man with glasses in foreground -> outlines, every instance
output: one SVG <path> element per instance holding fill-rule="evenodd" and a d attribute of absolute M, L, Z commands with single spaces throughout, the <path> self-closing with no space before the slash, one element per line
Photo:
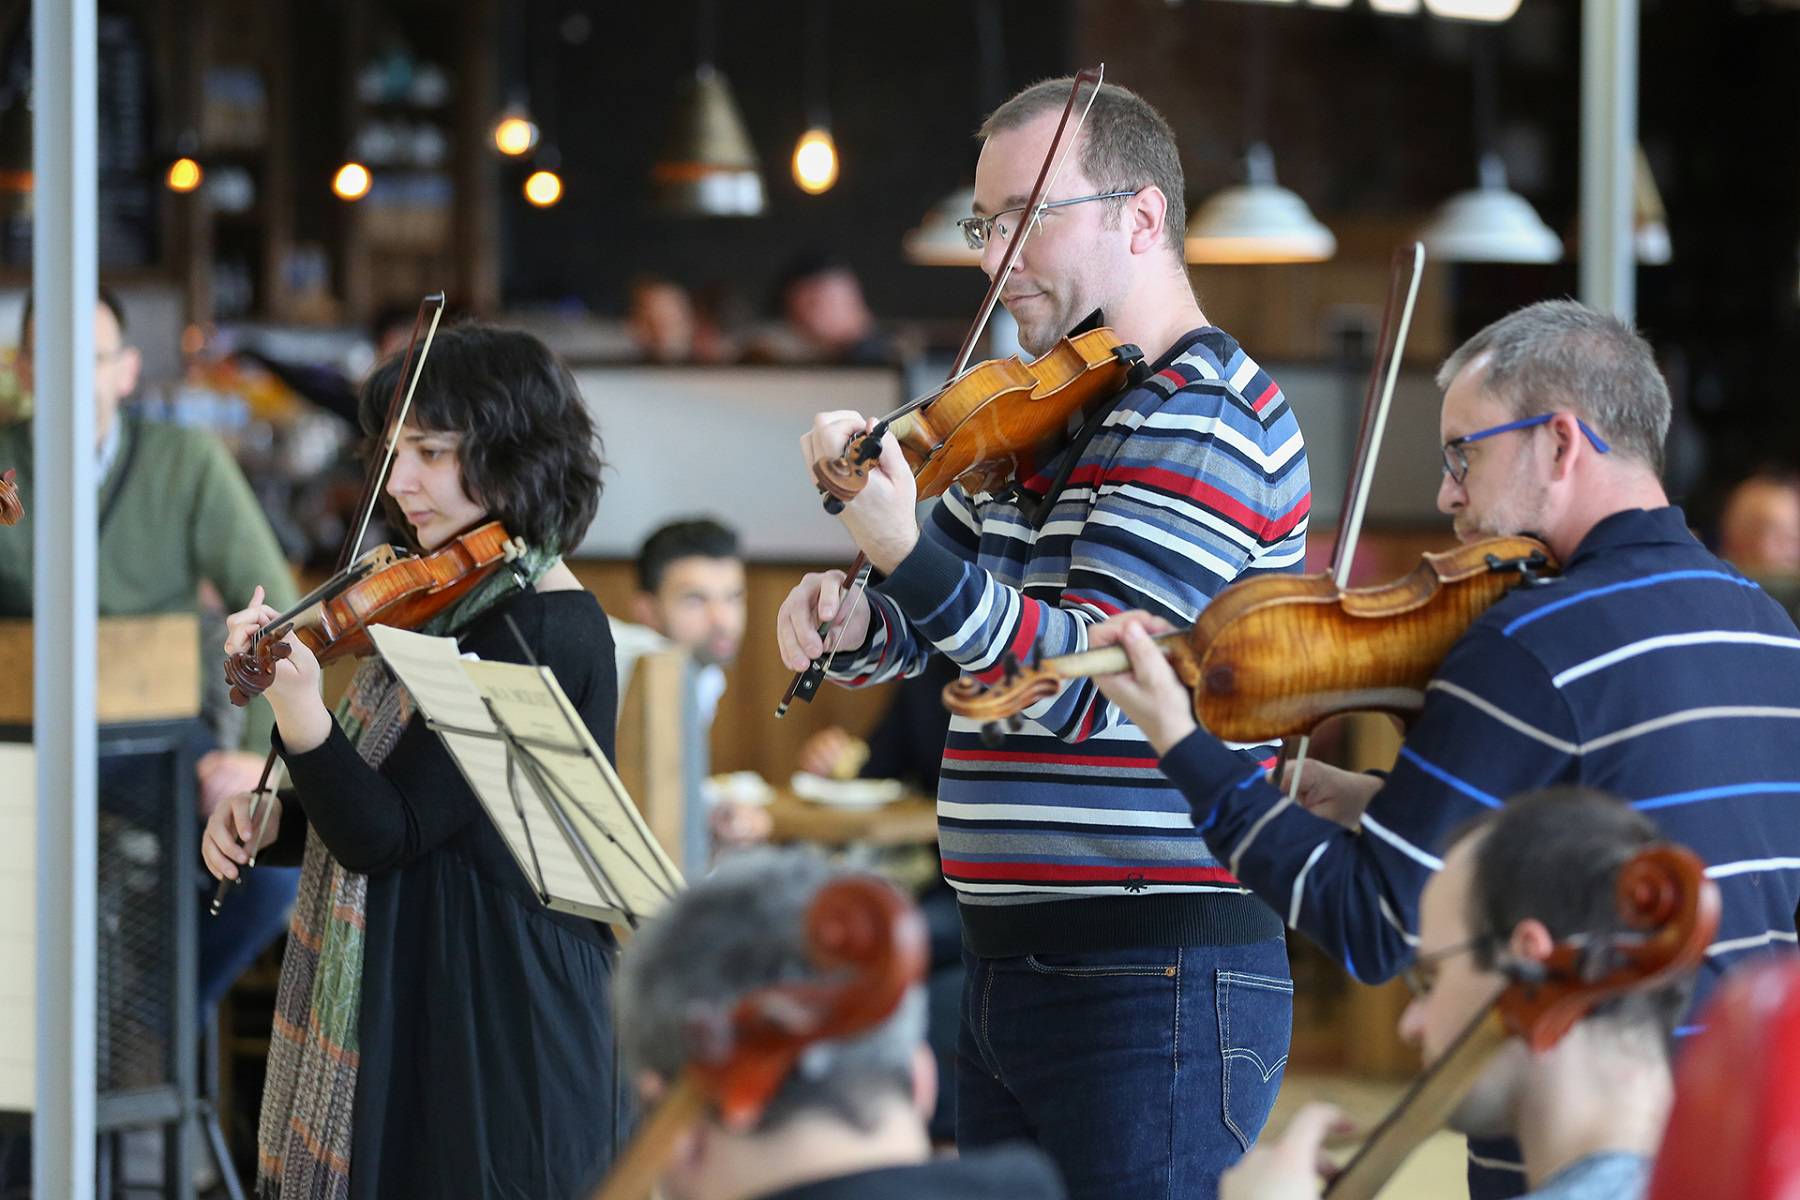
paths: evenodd
<path fill-rule="evenodd" d="M 1660 839 L 1654 822 L 1612 796 L 1587 789 L 1564 787 L 1525 795 L 1482 817 L 1454 838 L 1420 902 L 1419 952 L 1405 976 L 1415 995 L 1400 1021 L 1400 1036 L 1420 1050 L 1427 1070 L 1508 984 L 1539 974 L 1555 943 L 1585 937 L 1592 945 L 1617 933 L 1616 880 L 1624 862 Z M 1521 1145 L 1531 1200 L 1634 1200 L 1643 1195 L 1673 1097 L 1668 1041 L 1692 989 L 1692 975 L 1651 989 L 1622 995 L 1596 1006 L 1550 1049 L 1535 1053 L 1517 1038 L 1507 1043 L 1478 1077 L 1449 1119 L 1449 1128 L 1471 1136 L 1515 1136 Z M 1324 1138 L 1340 1114 L 1328 1104 L 1303 1107 L 1279 1139 L 1265 1140 L 1221 1181 L 1223 1200 L 1310 1200 L 1318 1195 L 1317 1167 Z"/>
<path fill-rule="evenodd" d="M 1244 881 L 1366 983 L 1390 978 L 1408 963 L 1418 940 L 1418 901 L 1453 829 L 1519 791 L 1555 784 L 1583 784 L 1622 795 L 1710 863 L 1723 895 L 1723 920 L 1699 990 L 1744 957 L 1793 946 L 1800 885 L 1800 823 L 1791 816 L 1800 791 L 1800 633 L 1779 605 L 1698 543 L 1659 482 L 1671 401 L 1647 342 L 1613 317 L 1564 301 L 1535 304 L 1494 322 L 1453 354 L 1438 375 L 1446 392 L 1439 424 L 1446 462 L 1437 502 L 1464 541 L 1530 532 L 1544 540 L 1561 563 L 1560 574 L 1540 586 L 1519 586 L 1474 621 L 1439 667 L 1390 775 L 1359 775 L 1308 761 L 1294 803 L 1194 722 L 1191 698 L 1148 638 L 1162 627 L 1153 615 L 1125 614 L 1090 634 L 1091 644 L 1124 644 L 1134 668 L 1098 683 L 1144 730 L 1215 853 Z M 1524 1184 L 1513 1155 L 1475 1147 L 1470 1185 L 1476 1197 L 1516 1196 Z"/>
<path fill-rule="evenodd" d="M 957 1143 L 966 1150 L 1024 1136 L 1048 1151 L 1080 1200 L 1211 1200 L 1220 1171 L 1238 1158 L 1267 1120 L 1288 1050 L 1292 992 L 1280 919 L 1236 881 L 1194 830 L 1185 799 L 1159 772 L 1142 735 L 1085 679 L 1028 709 L 1023 727 L 997 748 L 983 743 L 978 722 L 951 722 L 938 793 L 941 865 L 958 898 L 966 965 L 957 1071 Z M 1123 609 L 1149 609 L 1173 621 L 1191 621 L 1221 587 L 1245 575 L 1300 567 L 1311 490 L 1300 430 L 1278 386 L 1198 305 L 1184 264 L 1184 183 L 1172 130 L 1142 98 L 1108 83 L 1102 89 L 1001 295 L 1026 349 L 1039 355 L 1092 317 L 1141 350 L 1150 371 L 1094 412 L 1070 446 L 1002 496 L 973 496 L 953 487 L 919 529 L 913 477 L 891 436 L 863 492 L 842 511 L 847 529 L 885 579 L 854 603 L 829 677 L 853 687 L 917 674 L 935 652 L 981 678 L 994 679 L 1009 656 L 1082 650 L 1091 627 Z M 984 123 L 972 218 L 963 225 L 990 276 L 1026 222 L 1024 210 L 1073 82 L 1066 78 L 1035 85 L 1004 104 Z M 782 605 L 777 630 L 785 665 L 798 671 L 824 650 L 817 629 L 842 603 L 842 574 L 808 575 Z M 821 413 L 803 443 L 806 465 L 838 452 L 870 423 L 860 413 Z M 1273 755 L 1265 746 L 1233 754 L 1242 771 Z"/>

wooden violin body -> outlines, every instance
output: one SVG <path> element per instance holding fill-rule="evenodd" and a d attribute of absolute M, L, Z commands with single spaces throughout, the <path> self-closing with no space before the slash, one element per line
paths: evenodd
<path fill-rule="evenodd" d="M 0 476 L 0 525 L 10 526 L 15 525 L 23 518 L 24 509 L 15 480 L 15 469 L 7 468 Z"/>
<path fill-rule="evenodd" d="M 1029 476 L 1060 449 L 1093 406 L 1113 397 L 1125 386 L 1143 354 L 1103 326 L 1064 339 L 1029 364 L 1016 357 L 988 360 L 969 369 L 924 403 L 889 423 L 914 475 L 920 500 L 940 494 L 958 481 L 973 494 L 1000 492 L 1015 479 Z M 814 463 L 814 476 L 820 488 L 838 501 L 847 502 L 860 492 L 879 453 L 879 437 L 871 446 L 856 438 L 842 455 Z"/>
<path fill-rule="evenodd" d="M 1554 565 L 1547 547 L 1533 538 L 1516 537 L 1486 540 L 1426 556 L 1405 576 L 1381 586 L 1338 589 L 1327 574 L 1257 577 L 1223 590 L 1170 657 L 1195 696 L 1195 720 L 1224 740 L 1264 741 L 1308 732 L 1328 717 L 1351 711 L 1384 712 L 1410 721 L 1422 709 L 1426 687 L 1457 640 L 1485 610 L 1528 577 L 1523 568 L 1542 573 Z"/>
<path fill-rule="evenodd" d="M 225 672 L 235 704 L 243 705 L 273 682 L 275 664 L 291 653 L 283 639 L 290 630 L 323 663 L 346 657 L 360 657 L 373 651 L 367 627 L 378 624 L 411 630 L 449 608 L 505 562 L 517 556 L 517 547 L 499 521 L 489 521 L 464 532 L 427 555 L 399 555 L 387 544 L 370 550 L 335 581 L 302 601 L 302 606 L 289 620 L 274 622 L 257 635 L 249 651 L 227 658 Z"/>
<path fill-rule="evenodd" d="M 1548 547 L 1529 537 L 1495 538 L 1424 556 L 1411 573 L 1377 587 L 1338 588 L 1328 574 L 1258 576 L 1223 588 L 1192 627 L 1157 639 L 1193 697 L 1195 720 L 1222 740 L 1256 743 L 1307 733 L 1329 716 L 1358 711 L 1385 712 L 1409 721 L 1421 711 L 1427 685 L 1454 644 L 1481 613 L 1517 585 L 1555 569 Z M 1000 721 L 1055 693 L 1066 679 L 1130 669 L 1122 649 L 1112 647 L 1048 659 L 987 691 L 967 677 L 946 687 L 943 700 L 953 713 L 979 720 Z"/>

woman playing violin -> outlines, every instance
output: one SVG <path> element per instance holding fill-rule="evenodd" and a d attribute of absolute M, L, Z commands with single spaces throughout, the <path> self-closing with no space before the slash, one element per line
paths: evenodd
<path fill-rule="evenodd" d="M 612 1124 L 610 977 L 614 941 L 604 925 L 543 909 L 446 751 L 378 657 L 365 660 L 335 714 L 322 703 L 317 657 L 294 637 L 265 694 L 275 713 L 277 743 L 292 781 L 262 836 L 272 855 L 304 849 L 304 870 L 282 974 L 259 1137 L 259 1190 L 275 1196 L 572 1196 L 605 1162 Z M 457 638 L 465 655 L 549 666 L 600 746 L 612 754 L 616 700 L 614 653 L 607 617 L 562 561 L 593 519 L 601 488 L 597 435 L 571 375 L 540 341 L 524 333 L 468 324 L 439 334 L 422 371 L 385 488 L 390 516 L 427 553 L 479 522 L 498 519 L 525 550 L 420 629 Z M 255 824 L 243 795 L 215 811 L 204 833 L 203 856 L 214 876 L 233 879 L 250 857 Z M 388 361 L 365 386 L 360 423 L 371 439 L 379 438 L 400 363 Z M 243 651 L 252 635 L 278 615 L 261 597 L 228 619 L 227 653 Z"/>

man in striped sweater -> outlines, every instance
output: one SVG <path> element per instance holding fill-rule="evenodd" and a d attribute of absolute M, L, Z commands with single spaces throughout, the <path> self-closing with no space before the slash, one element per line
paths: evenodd
<path fill-rule="evenodd" d="M 938 799 L 943 870 L 958 895 L 968 969 L 957 1058 L 958 1144 L 969 1147 L 1029 1137 L 1055 1157 L 1074 1197 L 1213 1197 L 1218 1176 L 1261 1130 L 1282 1074 L 1292 1017 L 1282 923 L 1211 855 L 1139 732 L 1085 680 L 1033 705 L 1022 730 L 997 749 L 984 745 L 975 722 L 952 721 Z M 1157 112 L 1128 90 L 1105 86 L 1002 295 L 1027 349 L 1039 354 L 1095 311 L 1151 364 L 1145 376 L 1097 413 L 1066 450 L 1004 496 L 973 496 L 953 487 L 919 529 L 912 476 L 890 437 L 864 491 L 843 510 L 846 527 L 885 579 L 855 603 L 830 677 L 854 687 L 914 674 L 937 652 L 983 680 L 997 677 L 1007 657 L 1081 650 L 1093 625 L 1128 608 L 1189 622 L 1222 586 L 1244 575 L 1299 567 L 1311 488 L 1299 428 L 1276 383 L 1200 310 L 1183 265 L 1183 180 L 1172 134 Z M 995 273 L 1052 138 L 1071 80 L 1043 82 L 1008 101 L 985 124 L 969 235 Z M 777 630 L 785 663 L 798 670 L 824 649 L 815 629 L 843 600 L 841 574 L 807 576 L 782 605 Z M 806 458 L 838 453 L 867 420 L 856 413 L 825 413 L 803 441 Z M 1232 752 L 1243 770 L 1268 757 L 1266 746 Z"/>
<path fill-rule="evenodd" d="M 1648 345 L 1628 326 L 1570 301 L 1535 304 L 1495 322 L 1454 353 L 1440 372 L 1445 473 L 1437 501 L 1463 540 L 1533 531 L 1562 562 L 1559 577 L 1512 591 L 1474 622 L 1443 663 L 1386 779 L 1307 763 L 1297 805 L 1194 723 L 1190 699 L 1148 639 L 1157 617 L 1130 613 L 1093 632 L 1093 643 L 1124 643 L 1134 668 L 1099 685 L 1143 727 L 1215 853 L 1244 881 L 1365 981 L 1385 980 L 1406 965 L 1417 945 L 1418 897 L 1440 861 L 1446 834 L 1514 793 L 1551 784 L 1581 784 L 1620 794 L 1706 860 L 1723 893 L 1723 921 L 1697 985 L 1697 1004 L 1732 964 L 1773 947 L 1793 947 L 1800 883 L 1800 633 L 1779 605 L 1696 542 L 1659 483 L 1671 401 Z M 1494 1170 L 1471 1173 L 1477 1196 L 1517 1195 L 1523 1177 Z M 1474 1147 L 1477 1168 L 1491 1157 Z"/>

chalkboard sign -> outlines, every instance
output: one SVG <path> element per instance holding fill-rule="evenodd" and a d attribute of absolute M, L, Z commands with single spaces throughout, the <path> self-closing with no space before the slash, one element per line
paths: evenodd
<path fill-rule="evenodd" d="M 156 147 L 155 116 L 152 106 L 152 50 L 140 21 L 130 14 L 112 12 L 97 15 L 97 95 L 96 147 L 98 188 L 96 206 L 98 259 L 102 270 L 152 266 L 159 260 L 160 162 Z M 0 90 L 13 95 L 25 95 L 30 85 L 32 59 L 28 20 L 12 29 L 9 40 L 0 54 Z M 0 230 L 0 262 L 29 268 L 32 241 L 30 213 L 9 214 Z"/>

